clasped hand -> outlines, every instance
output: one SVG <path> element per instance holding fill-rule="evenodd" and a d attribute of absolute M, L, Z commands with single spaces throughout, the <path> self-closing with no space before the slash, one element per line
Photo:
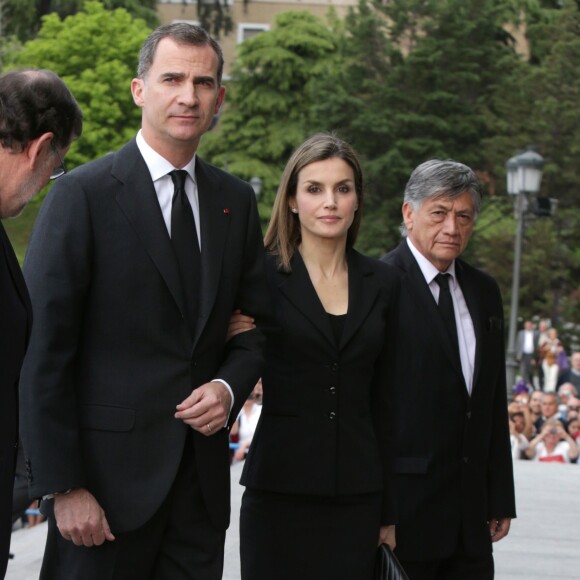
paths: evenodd
<path fill-rule="evenodd" d="M 222 429 L 226 424 L 229 415 L 231 403 L 231 396 L 228 390 L 222 382 L 214 381 L 202 385 L 194 390 L 185 400 L 176 406 L 177 411 L 174 416 L 205 436 L 210 436 Z"/>

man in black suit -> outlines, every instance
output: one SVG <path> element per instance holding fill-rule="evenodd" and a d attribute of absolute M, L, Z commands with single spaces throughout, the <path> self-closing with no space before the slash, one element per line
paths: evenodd
<path fill-rule="evenodd" d="M 527 384 L 534 388 L 533 380 L 534 368 L 537 364 L 538 345 L 539 337 L 539 332 L 534 329 L 534 323 L 530 320 L 526 320 L 524 324 L 524 328 L 518 332 L 516 342 L 516 359 L 520 364 L 520 374 Z"/>
<path fill-rule="evenodd" d="M 393 466 L 399 515 L 396 530 L 397 554 L 412 580 L 480 580 L 493 578 L 492 542 L 498 541 L 508 533 L 511 518 L 516 517 L 506 398 L 506 383 L 502 304 L 498 286 L 492 278 L 459 259 L 469 240 L 480 205 L 480 186 L 474 172 L 464 165 L 451 161 L 430 160 L 414 169 L 406 188 L 402 210 L 404 221 L 402 243 L 383 259 L 402 271 L 398 329 L 395 335 L 397 357 L 391 368 L 395 397 Z"/>
<path fill-rule="evenodd" d="M 263 266 L 263 248 L 254 192 L 248 184 L 197 158 L 197 145 L 223 102 L 225 90 L 221 85 L 223 58 L 220 47 L 202 28 L 183 23 L 161 26 L 148 37 L 140 53 L 137 77 L 130 84 L 134 101 L 142 110 L 142 131 L 121 150 L 71 172 L 47 197 L 35 226 L 25 265 L 37 322 L 21 379 L 23 429 L 32 496 L 43 496 L 50 527 L 41 578 L 209 580 L 222 578 L 224 534 L 229 522 L 229 452 L 227 431 L 260 374 L 264 336 L 260 328 L 269 314 Z M 225 342 L 229 317 L 237 307 L 255 313 L 257 328 Z"/>
<path fill-rule="evenodd" d="M 36 193 L 48 183 L 49 179 L 58 177 L 64 172 L 63 159 L 71 143 L 82 132 L 82 114 L 71 93 L 59 77 L 50 70 L 28 70 L 10 72 L 0 77 L 0 219 L 16 217 Z M 28 294 L 17 259 L 4 229 L 0 222 L 0 482 L 0 577 L 4 578 L 7 564 L 12 522 L 12 502 L 18 441 L 18 381 L 32 322 L 32 313 Z"/>

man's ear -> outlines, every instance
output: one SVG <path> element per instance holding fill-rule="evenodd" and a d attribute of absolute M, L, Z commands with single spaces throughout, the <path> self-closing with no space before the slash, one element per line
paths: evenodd
<path fill-rule="evenodd" d="M 403 220 L 408 231 L 412 231 L 413 221 L 413 210 L 411 206 L 408 202 L 405 202 L 402 207 L 402 212 Z"/>
<path fill-rule="evenodd" d="M 48 132 L 41 135 L 28 143 L 24 150 L 31 173 L 38 168 L 40 164 L 45 163 L 48 155 L 50 154 L 52 146 L 52 141 L 55 134 L 51 132 Z"/>
<path fill-rule="evenodd" d="M 134 78 L 131 82 L 131 92 L 135 103 L 138 107 L 142 108 L 144 104 L 143 97 L 142 98 L 143 92 L 143 88 L 144 80 L 140 78 Z"/>
<path fill-rule="evenodd" d="M 226 90 L 224 86 L 220 86 L 218 90 L 218 93 L 215 106 L 214 109 L 214 115 L 219 113 L 219 111 L 223 103 L 225 96 L 225 94 Z"/>

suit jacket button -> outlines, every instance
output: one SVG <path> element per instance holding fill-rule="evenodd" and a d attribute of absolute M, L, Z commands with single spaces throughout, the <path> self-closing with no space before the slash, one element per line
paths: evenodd
<path fill-rule="evenodd" d="M 464 458 L 463 456 L 463 461 L 466 465 L 467 464 L 469 459 L 466 455 Z"/>
<path fill-rule="evenodd" d="M 468 420 L 471 419 L 471 413 L 469 410 L 466 414 L 466 416 Z"/>
<path fill-rule="evenodd" d="M 337 371 L 339 366 L 338 363 L 334 362 L 336 363 L 332 363 L 330 367 L 333 372 L 335 372 Z"/>
<path fill-rule="evenodd" d="M 330 394 L 332 395 L 336 395 L 336 388 L 335 386 L 331 386 L 329 389 Z"/>
<path fill-rule="evenodd" d="M 328 416 L 329 420 L 334 420 L 336 416 L 336 413 L 333 411 L 331 411 Z"/>

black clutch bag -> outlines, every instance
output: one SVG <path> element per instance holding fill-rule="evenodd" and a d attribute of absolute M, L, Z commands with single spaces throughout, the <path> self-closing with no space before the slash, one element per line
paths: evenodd
<path fill-rule="evenodd" d="M 402 567 L 400 563 L 387 544 L 381 544 L 378 548 L 374 574 L 374 580 L 410 580 Z"/>

